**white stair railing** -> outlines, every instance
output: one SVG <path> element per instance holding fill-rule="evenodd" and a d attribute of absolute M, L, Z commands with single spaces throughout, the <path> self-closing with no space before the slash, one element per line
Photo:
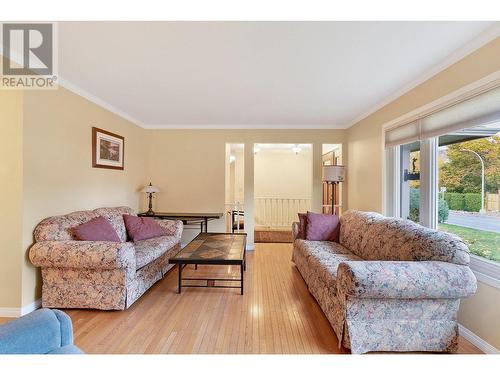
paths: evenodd
<path fill-rule="evenodd" d="M 287 198 L 265 197 L 257 197 L 255 200 L 255 222 L 257 226 L 272 227 L 290 227 L 293 222 L 298 220 L 297 214 L 300 212 L 305 212 L 311 209 L 311 198 Z"/>
<path fill-rule="evenodd" d="M 237 202 L 233 203 L 225 203 L 226 209 L 228 229 L 229 232 L 239 233 L 244 232 L 244 204 Z"/>

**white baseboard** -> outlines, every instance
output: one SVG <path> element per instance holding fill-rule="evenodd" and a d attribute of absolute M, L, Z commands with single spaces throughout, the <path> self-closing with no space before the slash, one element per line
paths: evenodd
<path fill-rule="evenodd" d="M 459 331 L 460 335 L 470 342 L 475 346 L 487 354 L 500 354 L 500 351 L 496 348 L 460 324 L 459 325 Z"/>
<path fill-rule="evenodd" d="M 0 307 L 0 317 L 4 317 L 15 318 L 25 315 L 31 312 L 36 310 L 41 307 L 41 299 L 38 299 L 32 303 L 24 306 L 20 308 L 4 308 Z"/>
<path fill-rule="evenodd" d="M 254 244 L 247 244 L 246 246 L 246 250 L 249 251 L 255 250 L 254 249 Z"/>
<path fill-rule="evenodd" d="M 11 318 L 15 318 L 20 316 L 20 309 L 18 308 L 12 308 L 4 307 L 0 307 L 0 317 Z"/>
<path fill-rule="evenodd" d="M 42 302 L 40 298 L 32 303 L 24 306 L 21 308 L 20 315 L 22 316 L 27 314 L 40 308 L 42 304 Z"/>

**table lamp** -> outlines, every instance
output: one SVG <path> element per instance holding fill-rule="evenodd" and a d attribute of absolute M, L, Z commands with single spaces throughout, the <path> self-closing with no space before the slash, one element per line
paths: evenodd
<path fill-rule="evenodd" d="M 344 181 L 345 177 L 345 167 L 340 165 L 331 165 L 329 166 L 323 166 L 323 181 L 329 183 L 333 185 L 337 185 L 339 183 Z M 334 207 L 335 203 L 334 190 L 332 187 L 332 215 L 336 214 L 335 213 Z"/>
<path fill-rule="evenodd" d="M 148 195 L 149 203 L 149 210 L 145 213 L 148 215 L 153 215 L 155 214 L 153 210 L 152 209 L 152 198 L 154 193 L 156 193 L 160 192 L 159 188 L 156 187 L 151 184 L 151 181 L 150 184 L 144 187 L 144 188 L 140 191 L 147 194 Z"/>

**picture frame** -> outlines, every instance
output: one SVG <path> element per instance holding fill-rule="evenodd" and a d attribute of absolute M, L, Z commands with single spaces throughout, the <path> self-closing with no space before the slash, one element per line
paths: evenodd
<path fill-rule="evenodd" d="M 120 170 L 124 170 L 124 151 L 125 141 L 124 137 L 96 127 L 92 127 L 92 167 L 96 168 L 100 168 Z"/>

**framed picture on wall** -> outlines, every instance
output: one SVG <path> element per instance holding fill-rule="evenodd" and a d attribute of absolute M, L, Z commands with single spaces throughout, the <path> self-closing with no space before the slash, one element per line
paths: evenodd
<path fill-rule="evenodd" d="M 92 126 L 92 166 L 96 168 L 102 168 L 124 170 L 124 144 L 125 142 L 124 137 Z"/>

